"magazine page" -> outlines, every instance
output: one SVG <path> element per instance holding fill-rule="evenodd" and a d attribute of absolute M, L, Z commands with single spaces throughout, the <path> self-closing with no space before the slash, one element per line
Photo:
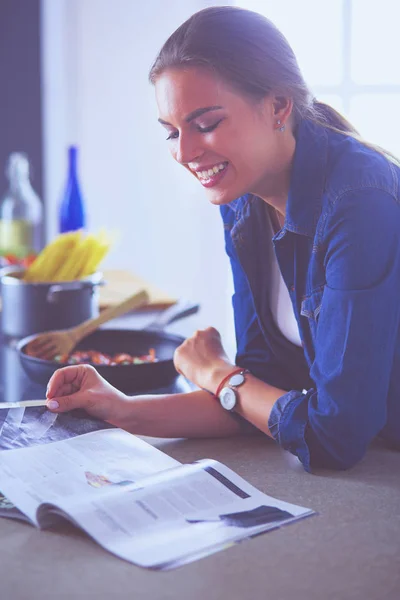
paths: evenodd
<path fill-rule="evenodd" d="M 179 566 L 227 547 L 241 540 L 312 514 L 311 510 L 281 501 L 263 494 L 225 466 L 212 460 L 201 461 L 190 465 L 183 465 L 140 439 L 122 430 L 113 429 L 94 432 L 70 439 L 41 446 L 2 452 L 0 464 L 0 488 L 5 496 L 37 524 L 50 525 L 60 513 L 65 515 L 106 549 L 118 556 L 143 567 L 157 569 L 167 569 Z"/>
<path fill-rule="evenodd" d="M 114 486 L 119 489 L 153 473 L 178 466 L 180 463 L 144 441 L 121 429 L 107 429 L 48 444 L 10 450 L 1 453 L 0 468 L 0 489 L 3 495 L 37 525 L 37 509 L 43 503 L 59 505 L 60 501 L 81 504 L 87 503 L 105 493 Z"/>
<path fill-rule="evenodd" d="M 82 409 L 76 409 L 66 413 L 52 413 L 44 406 L 12 408 L 8 409 L 1 408 L 4 403 L 0 403 L 0 451 L 14 449 L 59 441 L 94 431 L 113 428 L 110 424 L 96 419 L 90 416 Z"/>
<path fill-rule="evenodd" d="M 171 569 L 223 549 L 237 542 L 312 514 L 312 510 L 281 501 L 263 494 L 225 466 L 215 461 L 207 460 L 189 465 L 183 465 L 118 489 L 112 489 L 108 494 L 90 497 L 90 502 L 72 504 L 67 498 L 57 504 L 71 516 L 76 523 L 106 549 L 118 556 L 143 567 L 157 569 Z"/>

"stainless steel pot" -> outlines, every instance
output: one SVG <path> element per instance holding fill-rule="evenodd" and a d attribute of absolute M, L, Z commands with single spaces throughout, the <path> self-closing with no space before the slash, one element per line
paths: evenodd
<path fill-rule="evenodd" d="M 96 273 L 89 277 L 79 281 L 52 283 L 27 283 L 22 280 L 24 270 L 13 267 L 6 267 L 0 271 L 0 287 L 2 303 L 1 328 L 4 335 L 18 338 L 40 332 L 71 327 L 79 324 L 87 319 L 97 316 L 99 312 L 98 286 L 103 284 L 101 273 Z"/>

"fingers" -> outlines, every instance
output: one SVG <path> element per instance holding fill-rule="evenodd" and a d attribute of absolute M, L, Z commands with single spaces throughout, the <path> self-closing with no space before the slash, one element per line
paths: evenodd
<path fill-rule="evenodd" d="M 54 373 L 49 382 L 46 394 L 47 398 L 46 407 L 53 412 L 66 412 L 78 408 L 86 408 L 88 403 L 87 399 L 90 394 L 90 384 L 85 387 L 85 381 L 87 373 L 91 373 L 91 369 L 95 370 L 88 365 L 77 365 L 59 369 Z"/>
<path fill-rule="evenodd" d="M 67 412 L 74 409 L 81 408 L 86 408 L 86 402 L 84 398 L 84 394 L 79 392 L 69 395 L 64 395 L 60 397 L 53 397 L 52 399 L 48 399 L 46 405 L 50 411 L 58 413 Z"/>
<path fill-rule="evenodd" d="M 46 393 L 47 398 L 50 399 L 56 396 L 62 396 L 71 394 L 77 392 L 82 386 L 84 380 L 88 373 L 90 373 L 92 369 L 95 371 L 90 365 L 77 365 L 75 366 L 70 366 L 59 369 L 55 372 L 49 381 Z"/>
<path fill-rule="evenodd" d="M 46 392 L 47 400 L 46 405 L 49 410 L 56 413 L 61 413 L 80 408 L 98 418 L 106 420 L 114 413 L 115 407 L 121 400 L 121 393 L 98 374 L 95 368 L 90 365 L 74 365 L 57 370 L 49 381 L 47 393 Z"/>
<path fill-rule="evenodd" d="M 50 379 L 47 386 L 46 395 L 48 399 L 49 399 L 57 395 L 62 395 L 65 393 L 71 393 L 72 389 L 75 393 L 79 388 L 77 379 L 79 371 L 78 372 L 78 367 L 73 366 L 71 367 L 67 367 L 56 370 L 56 371 Z M 73 388 L 74 384 L 76 389 Z"/>
<path fill-rule="evenodd" d="M 206 339 L 211 337 L 212 338 L 218 338 L 220 341 L 221 337 L 219 331 L 215 328 L 211 326 L 204 329 L 200 329 L 195 331 L 192 337 L 193 339 L 200 338 L 200 339 L 204 338 Z"/>
<path fill-rule="evenodd" d="M 211 326 L 209 327 L 207 327 L 204 331 L 208 333 L 210 333 L 220 338 L 220 334 L 218 330 L 215 328 Z"/>
<path fill-rule="evenodd" d="M 174 352 L 173 359 L 174 366 L 176 370 L 179 374 L 184 376 L 184 374 L 182 370 L 181 371 L 181 367 L 180 362 L 181 364 L 180 357 L 180 350 L 179 350 L 182 346 L 183 344 L 177 348 Z"/>

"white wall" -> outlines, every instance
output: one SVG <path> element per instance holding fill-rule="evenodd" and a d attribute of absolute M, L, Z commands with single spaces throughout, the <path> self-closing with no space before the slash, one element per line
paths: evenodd
<path fill-rule="evenodd" d="M 66 173 L 66 146 L 70 143 L 79 144 L 81 154 L 79 164 L 80 178 L 88 210 L 90 229 L 97 230 L 103 226 L 120 232 L 120 240 L 106 262 L 106 266 L 129 269 L 147 278 L 175 296 L 184 296 L 200 301 L 202 308 L 195 327 L 216 326 L 232 344 L 231 283 L 228 262 L 224 252 L 222 226 L 218 209 L 209 204 L 199 183 L 170 157 L 162 130 L 157 122 L 157 114 L 153 88 L 148 82 L 148 71 L 160 47 L 173 30 L 191 14 L 207 5 L 218 4 L 199 0 L 150 0 L 144 3 L 133 0 L 43 0 L 44 119 L 45 123 L 45 195 L 48 208 L 48 237 L 56 233 L 58 204 Z"/>

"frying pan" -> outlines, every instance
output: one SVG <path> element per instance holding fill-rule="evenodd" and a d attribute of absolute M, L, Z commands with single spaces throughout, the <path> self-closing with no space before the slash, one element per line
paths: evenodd
<path fill-rule="evenodd" d="M 173 383 L 178 376 L 173 363 L 173 355 L 176 348 L 183 342 L 185 338 L 164 332 L 163 328 L 174 321 L 196 313 L 200 305 L 182 301 L 168 309 L 150 326 L 144 329 L 99 329 L 85 338 L 76 346 L 76 350 L 93 350 L 109 354 L 126 353 L 136 356 L 147 354 L 150 348 L 154 348 L 158 361 L 153 363 L 147 363 L 127 365 L 93 365 L 102 377 L 118 389 L 126 393 L 133 393 L 165 387 Z M 28 343 L 35 338 L 35 334 L 19 341 L 17 348 L 21 363 L 26 373 L 33 381 L 45 385 L 56 370 L 65 366 L 54 361 L 37 358 L 27 355 L 24 350 Z"/>

